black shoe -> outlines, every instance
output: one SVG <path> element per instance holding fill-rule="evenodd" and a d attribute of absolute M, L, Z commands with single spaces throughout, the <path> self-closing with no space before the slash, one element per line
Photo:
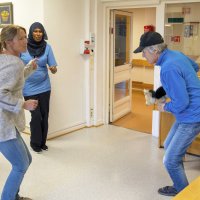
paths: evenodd
<path fill-rule="evenodd" d="M 48 151 L 48 146 L 44 145 L 40 148 L 43 150 Z"/>
<path fill-rule="evenodd" d="M 31 198 L 25 197 L 19 197 L 15 200 L 33 200 Z"/>
<path fill-rule="evenodd" d="M 166 186 L 164 187 L 159 189 L 158 192 L 159 194 L 167 196 L 176 196 L 178 193 L 176 189 L 172 186 Z"/>
<path fill-rule="evenodd" d="M 42 151 L 42 149 L 38 147 L 31 147 L 33 151 L 37 153 L 41 153 Z"/>

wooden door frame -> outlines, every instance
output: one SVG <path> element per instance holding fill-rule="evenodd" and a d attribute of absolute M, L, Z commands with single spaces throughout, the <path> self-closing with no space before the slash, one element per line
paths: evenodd
<path fill-rule="evenodd" d="M 104 76 L 103 80 L 104 86 L 104 90 L 103 95 L 104 93 L 103 101 L 104 111 L 103 116 L 104 114 L 104 120 L 105 124 L 109 124 L 110 120 L 109 118 L 110 106 L 110 80 L 110 31 L 110 11 L 116 9 L 121 9 L 121 10 L 129 8 L 135 9 L 136 8 L 150 8 L 155 7 L 156 9 L 156 26 L 157 24 L 157 20 L 160 24 L 160 20 L 162 20 L 162 18 L 158 12 L 160 12 L 164 7 L 159 8 L 161 9 L 157 9 L 158 1 L 150 3 L 145 2 L 141 1 L 138 5 L 137 3 L 133 1 L 134 2 L 129 2 L 129 6 L 125 6 L 125 2 L 118 2 L 118 4 L 116 7 L 116 3 L 105 3 L 103 8 L 104 18 L 104 28 L 103 33 L 104 43 L 103 48 L 104 56 L 103 54 L 104 72 Z M 159 32 L 164 32 L 164 20 L 162 23 L 163 30 Z"/>

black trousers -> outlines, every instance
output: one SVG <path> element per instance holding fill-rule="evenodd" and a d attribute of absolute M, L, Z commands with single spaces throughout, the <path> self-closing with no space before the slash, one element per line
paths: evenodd
<path fill-rule="evenodd" d="M 40 148 L 46 144 L 47 135 L 48 131 L 48 125 L 49 109 L 50 95 L 51 91 L 48 91 L 46 92 L 31 96 L 25 96 L 24 99 L 26 100 L 31 99 L 38 100 L 38 104 L 37 108 L 33 111 L 30 111 L 31 113 L 30 129 L 31 131 L 30 143 L 31 147 L 36 148 Z"/>

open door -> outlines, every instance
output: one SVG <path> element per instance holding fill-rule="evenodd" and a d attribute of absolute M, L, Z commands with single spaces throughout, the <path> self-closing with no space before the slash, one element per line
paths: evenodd
<path fill-rule="evenodd" d="M 132 39 L 131 36 L 131 27 L 132 17 L 131 13 L 126 12 L 122 11 L 113 10 L 111 11 L 110 42 L 110 56 L 111 54 L 110 63 L 110 118 L 110 122 L 113 122 L 118 119 L 130 112 L 131 112 L 132 93 L 131 90 L 131 55 L 131 47 L 130 49 Z"/>

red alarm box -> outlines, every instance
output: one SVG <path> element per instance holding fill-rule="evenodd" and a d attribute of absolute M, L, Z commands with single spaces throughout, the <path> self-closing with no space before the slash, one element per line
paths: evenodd
<path fill-rule="evenodd" d="M 152 25 L 145 25 L 144 28 L 144 32 L 154 31 L 154 26 Z"/>
<path fill-rule="evenodd" d="M 173 42 L 180 43 L 180 36 L 171 36 L 171 41 Z"/>

